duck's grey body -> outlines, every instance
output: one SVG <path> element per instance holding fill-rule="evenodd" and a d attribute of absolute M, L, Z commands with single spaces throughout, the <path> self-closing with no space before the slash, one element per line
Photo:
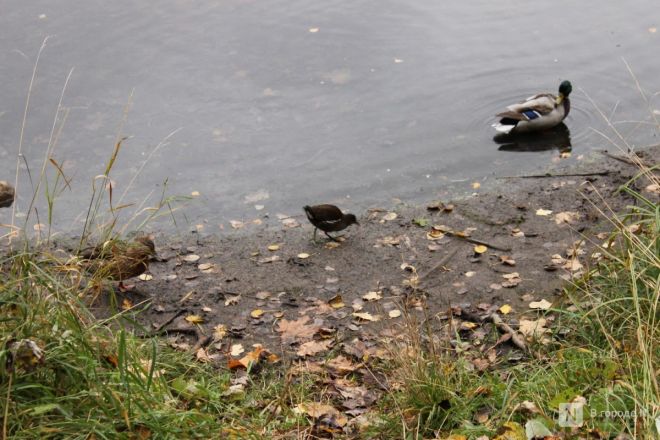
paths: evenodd
<path fill-rule="evenodd" d="M 548 93 L 538 94 L 528 98 L 522 102 L 508 106 L 507 110 L 496 115 L 501 118 L 499 122 L 492 125 L 499 133 L 526 133 L 553 128 L 563 121 L 570 112 L 570 101 L 568 97 L 572 89 L 570 82 L 564 81 L 560 86 L 558 96 Z"/>

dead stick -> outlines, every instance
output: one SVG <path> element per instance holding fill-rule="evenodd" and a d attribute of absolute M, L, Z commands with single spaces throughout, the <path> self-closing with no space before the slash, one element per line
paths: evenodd
<path fill-rule="evenodd" d="M 442 230 L 440 231 L 450 236 L 464 240 L 474 244 L 487 246 L 487 247 L 505 252 L 510 252 L 512 248 L 505 248 L 499 247 L 483 241 L 475 239 L 447 230 Z"/>
<path fill-rule="evenodd" d="M 165 329 L 165 327 L 172 323 L 175 319 L 181 316 L 187 312 L 187 310 L 186 309 L 182 309 L 177 312 L 177 313 L 167 320 L 161 324 L 155 329 L 153 331 L 149 332 L 142 336 L 140 337 L 146 338 L 150 337 L 157 336 Z"/>
<path fill-rule="evenodd" d="M 496 178 L 498 179 L 515 179 L 538 178 L 543 178 L 566 177 L 591 176 L 603 176 L 608 175 L 612 172 L 608 171 L 597 171 L 599 172 L 571 173 L 550 174 L 552 173 L 532 175 L 508 176 L 502 176 Z"/>
<path fill-rule="evenodd" d="M 497 313 L 493 313 L 486 318 L 490 321 L 501 331 L 511 335 L 511 340 L 517 347 L 526 352 L 532 354 L 524 340 L 518 333 L 501 319 Z"/>
<path fill-rule="evenodd" d="M 600 153 L 608 157 L 613 159 L 630 165 L 637 166 L 642 165 L 650 169 L 652 166 L 644 161 L 638 156 L 635 154 L 636 161 L 624 156 L 615 155 L 605 150 L 601 150 Z"/>
<path fill-rule="evenodd" d="M 424 280 L 431 274 L 437 270 L 441 268 L 456 254 L 457 250 L 452 251 L 448 254 L 438 263 L 433 267 L 422 275 L 420 275 L 419 280 L 420 283 Z"/>

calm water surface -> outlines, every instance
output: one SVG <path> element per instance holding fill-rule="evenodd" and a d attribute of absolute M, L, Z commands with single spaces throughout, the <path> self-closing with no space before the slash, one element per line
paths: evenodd
<path fill-rule="evenodd" d="M 469 192 L 473 180 L 545 169 L 556 163 L 561 147 L 572 146 L 571 163 L 590 149 L 607 147 L 607 142 L 593 130 L 608 130 L 588 97 L 596 102 L 634 146 L 658 143 L 652 127 L 630 121 L 649 121 L 652 110 L 660 108 L 660 31 L 660 9 L 656 0 L 621 1 L 473 1 L 469 2 L 364 0 L 314 2 L 307 0 L 141 1 L 1 0 L 0 12 L 0 180 L 14 180 L 19 137 L 29 82 L 37 52 L 45 36 L 51 36 L 39 62 L 25 130 L 23 152 L 33 176 L 40 170 L 62 88 L 70 68 L 74 69 L 64 95 L 61 116 L 67 115 L 53 154 L 71 180 L 72 191 L 64 190 L 55 207 L 59 226 L 79 228 L 79 216 L 85 212 L 93 177 L 103 172 L 123 117 L 126 140 L 111 176 L 120 195 L 139 171 L 125 202 L 139 202 L 149 194 L 154 201 L 168 178 L 168 194 L 202 194 L 185 212 L 191 224 L 207 220 L 209 232 L 232 219 L 248 220 L 267 213 L 299 213 L 303 203 L 334 202 L 359 213 L 371 206 L 390 203 L 392 198 L 414 201 L 441 196 L 448 190 Z M 574 86 L 573 107 L 563 132 L 513 144 L 493 141 L 492 115 L 505 105 L 540 91 L 555 92 L 561 79 L 570 79 Z M 25 163 L 21 163 L 19 213 L 28 207 L 31 191 Z M 650 98 L 650 111 L 642 100 L 621 57 L 627 61 Z M 9 210 L 2 210 L 0 224 L 9 221 Z M 130 112 L 123 114 L 132 92 Z"/>

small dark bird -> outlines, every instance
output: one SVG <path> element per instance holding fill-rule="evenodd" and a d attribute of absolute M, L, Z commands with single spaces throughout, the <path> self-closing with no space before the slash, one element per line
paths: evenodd
<path fill-rule="evenodd" d="M 0 181 L 0 208 L 5 207 L 10 207 L 14 201 L 15 193 L 14 189 L 8 182 L 4 181 Z"/>
<path fill-rule="evenodd" d="M 91 266 L 97 276 L 103 279 L 107 279 L 119 281 L 119 289 L 123 291 L 128 289 L 123 285 L 123 281 L 141 275 L 148 269 L 149 260 L 156 255 L 154 241 L 150 237 L 144 236 L 140 236 L 130 243 L 120 240 L 111 240 L 100 245 L 82 252 L 82 256 L 90 260 L 96 260 Z"/>
<path fill-rule="evenodd" d="M 333 205 L 327 204 L 320 204 L 322 205 L 304 206 L 303 208 L 309 221 L 315 226 L 314 233 L 314 241 L 316 241 L 316 235 L 317 229 L 322 230 L 332 241 L 338 241 L 336 238 L 331 236 L 328 232 L 335 232 L 343 230 L 352 224 L 359 224 L 354 214 L 343 214 L 339 208 Z"/>

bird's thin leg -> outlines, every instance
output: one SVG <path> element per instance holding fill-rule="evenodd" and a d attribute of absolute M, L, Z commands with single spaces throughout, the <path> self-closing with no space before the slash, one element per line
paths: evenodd
<path fill-rule="evenodd" d="M 314 243 L 316 243 L 317 242 L 316 237 L 317 233 L 317 229 L 316 227 L 314 228 L 313 239 Z"/>
<path fill-rule="evenodd" d="M 327 232 L 324 231 L 325 235 L 331 239 L 331 240 L 335 242 L 339 242 L 341 241 L 334 237 L 333 237 Z"/>

